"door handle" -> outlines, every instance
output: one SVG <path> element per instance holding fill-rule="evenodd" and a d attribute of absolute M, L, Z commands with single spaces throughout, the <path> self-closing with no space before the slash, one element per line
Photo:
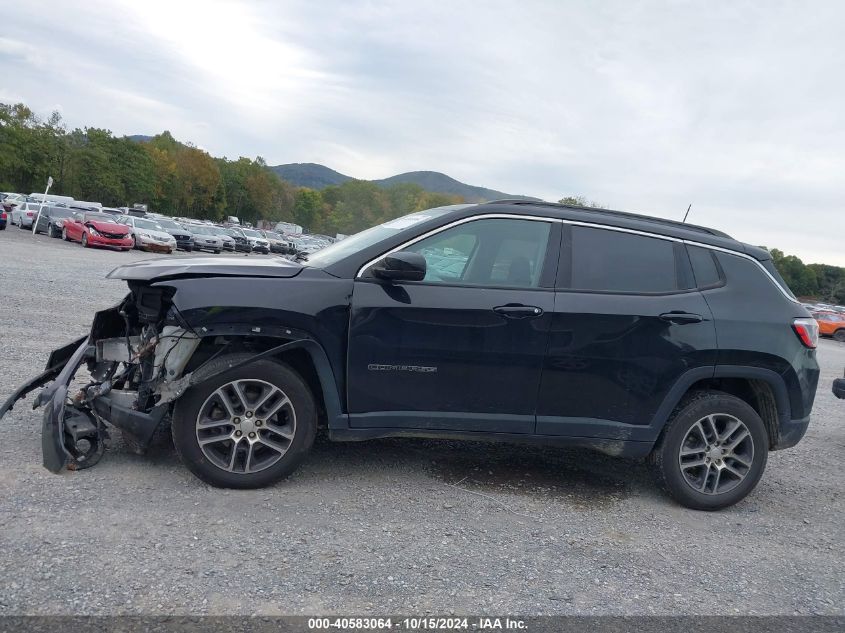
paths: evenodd
<path fill-rule="evenodd" d="M 672 311 L 660 314 L 659 316 L 662 320 L 677 324 L 681 324 L 698 323 L 704 320 L 702 316 L 698 314 L 690 313 L 679 311 Z"/>
<path fill-rule="evenodd" d="M 541 308 L 534 306 L 529 306 L 521 304 L 508 304 L 500 306 L 494 307 L 493 311 L 502 316 L 512 319 L 535 318 L 540 316 L 544 313 Z"/>

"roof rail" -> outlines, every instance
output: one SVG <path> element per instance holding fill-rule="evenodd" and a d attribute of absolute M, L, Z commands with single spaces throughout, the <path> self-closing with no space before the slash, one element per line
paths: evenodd
<path fill-rule="evenodd" d="M 715 236 L 733 239 L 730 235 L 720 231 L 698 225 L 685 223 L 673 220 L 629 212 L 601 208 L 548 202 L 542 201 L 538 202 L 519 199 L 498 199 L 481 204 L 511 204 L 525 206 L 531 206 L 548 207 L 562 209 L 571 209 L 585 212 L 643 221 L 705 233 Z"/>

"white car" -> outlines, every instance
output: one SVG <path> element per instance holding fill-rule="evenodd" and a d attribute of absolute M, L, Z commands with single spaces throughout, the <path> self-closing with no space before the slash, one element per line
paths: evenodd
<path fill-rule="evenodd" d="M 31 229 L 34 221 L 38 214 L 40 203 L 25 202 L 14 205 L 11 215 L 10 222 L 22 229 Z"/>
<path fill-rule="evenodd" d="M 123 217 L 118 218 L 117 222 L 128 226 L 133 239 L 133 247 L 144 250 L 171 253 L 175 250 L 177 245 L 176 240 L 173 236 L 162 228 L 158 223 L 151 219 L 143 218 L 128 215 Z"/>
<path fill-rule="evenodd" d="M 266 254 L 270 254 L 270 242 L 257 230 L 246 228 L 240 228 L 239 231 L 249 242 L 252 251 Z"/>

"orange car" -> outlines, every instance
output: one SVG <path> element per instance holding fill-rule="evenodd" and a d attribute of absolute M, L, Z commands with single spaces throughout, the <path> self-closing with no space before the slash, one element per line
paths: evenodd
<path fill-rule="evenodd" d="M 823 336 L 832 336 L 836 341 L 845 342 L 845 314 L 834 312 L 816 312 L 813 315 L 819 326 L 819 334 Z"/>

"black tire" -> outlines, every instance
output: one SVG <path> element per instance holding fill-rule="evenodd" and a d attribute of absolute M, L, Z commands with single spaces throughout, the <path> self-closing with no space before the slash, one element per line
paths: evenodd
<path fill-rule="evenodd" d="M 718 510 L 737 503 L 750 493 L 758 483 L 765 469 L 768 454 L 769 438 L 763 421 L 754 409 L 746 402 L 727 393 L 712 390 L 696 392 L 685 398 L 672 414 L 651 456 L 660 484 L 674 500 L 689 508 L 708 511 Z M 708 493 L 697 490 L 686 479 L 699 472 L 705 487 L 711 482 L 720 480 L 716 477 L 716 462 L 708 462 L 706 466 L 682 470 L 680 453 L 683 446 L 688 451 L 688 433 L 697 434 L 692 428 L 710 415 L 723 416 L 734 419 L 744 424 L 751 438 L 744 440 L 744 451 L 750 444 L 753 454 L 748 468 L 740 467 L 738 462 L 732 462 L 732 467 L 737 467 L 744 472 L 744 477 L 724 492 L 715 491 Z M 735 477 L 727 472 L 725 480 L 729 486 Z M 701 450 L 701 457 L 708 455 L 707 451 Z M 715 441 L 713 451 L 717 450 Z"/>
<path fill-rule="evenodd" d="M 54 238 L 58 238 L 60 235 L 53 224 L 51 222 L 49 225 L 48 223 L 48 228 L 47 233 L 49 237 Z"/>
<path fill-rule="evenodd" d="M 841 342 L 845 342 L 845 329 L 839 329 L 834 332 L 833 337 L 836 341 Z"/>
<path fill-rule="evenodd" d="M 215 250 L 212 252 L 216 255 L 217 255 L 221 254 L 221 250 L 217 249 L 219 250 Z"/>
<path fill-rule="evenodd" d="M 133 249 L 137 249 L 139 248 L 135 235 L 133 235 L 135 234 L 131 235 L 131 243 L 132 241 L 131 248 Z"/>
<path fill-rule="evenodd" d="M 64 241 L 71 241 L 67 234 L 66 228 L 63 227 L 61 236 Z"/>
<path fill-rule="evenodd" d="M 312 447 L 316 433 L 316 407 L 311 391 L 299 375 L 286 364 L 268 359 L 262 359 L 242 367 L 224 372 L 188 390 L 176 403 L 172 418 L 172 433 L 174 445 L 182 461 L 193 474 L 210 485 L 227 488 L 247 489 L 264 487 L 275 483 L 292 473 L 299 465 Z M 231 472 L 217 465 L 204 454 L 197 437 L 197 418 L 208 399 L 220 388 L 235 380 L 250 380 L 261 380 L 278 388 L 289 399 L 295 413 L 295 424 L 293 436 L 287 449 L 275 463 L 257 472 Z M 231 354 L 213 361 L 198 371 L 203 375 L 211 375 L 248 358 L 251 354 Z"/>
<path fill-rule="evenodd" d="M 81 243 L 84 249 L 85 248 L 89 248 L 88 236 L 87 233 L 83 232 L 81 239 Z"/>

